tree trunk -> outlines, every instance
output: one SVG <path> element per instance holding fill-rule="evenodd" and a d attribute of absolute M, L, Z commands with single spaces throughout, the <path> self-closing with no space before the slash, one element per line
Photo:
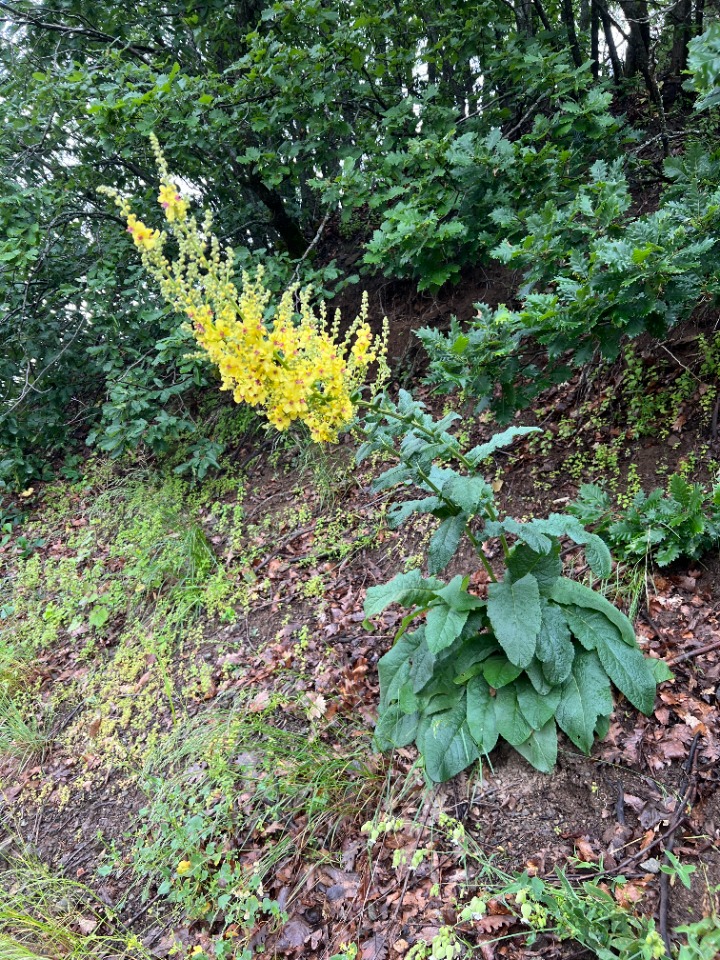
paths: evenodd
<path fill-rule="evenodd" d="M 516 0 L 515 9 L 516 22 L 518 33 L 530 37 L 534 35 L 532 15 L 532 0 Z"/>
<path fill-rule="evenodd" d="M 648 7 L 646 0 L 620 0 L 620 4 L 628 24 L 630 33 L 625 59 L 624 72 L 625 76 L 631 77 L 639 73 L 645 77 L 649 71 L 651 38 Z"/>
<path fill-rule="evenodd" d="M 572 0 L 562 0 L 562 17 L 565 27 L 574 64 L 578 68 L 582 67 L 583 60 L 578 41 L 572 3 Z"/>
<path fill-rule="evenodd" d="M 608 11 L 603 0 L 595 0 L 596 5 L 602 25 L 613 71 L 613 77 L 616 84 L 619 84 L 623 74 L 623 68 L 618 54 L 612 29 L 612 22 Z"/>
<path fill-rule="evenodd" d="M 599 59 L 599 36 L 600 14 L 597 0 L 591 0 L 590 5 L 591 54 L 592 74 L 594 79 L 597 80 L 599 76 L 599 70 L 600 66 Z"/>
<path fill-rule="evenodd" d="M 670 56 L 669 73 L 678 78 L 687 66 L 688 45 L 692 32 L 692 0 L 678 0 L 667 14 L 666 25 L 672 28 L 672 44 Z"/>

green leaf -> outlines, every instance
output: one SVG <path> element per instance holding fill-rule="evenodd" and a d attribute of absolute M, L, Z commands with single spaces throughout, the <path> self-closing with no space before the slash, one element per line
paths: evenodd
<path fill-rule="evenodd" d="M 558 579 L 552 587 L 549 596 L 558 603 L 565 605 L 573 604 L 595 610 L 605 615 L 619 630 L 623 640 L 629 647 L 637 647 L 636 637 L 632 625 L 626 616 L 608 601 L 605 597 L 593 590 L 581 584 L 563 577 Z"/>
<path fill-rule="evenodd" d="M 398 706 L 401 711 L 406 714 L 411 714 L 419 712 L 420 708 L 420 703 L 417 694 L 415 693 L 411 682 L 406 682 L 401 687 L 398 693 Z"/>
<path fill-rule="evenodd" d="M 110 617 L 110 612 L 105 606 L 95 606 L 91 612 L 88 619 L 91 626 L 98 628 L 102 627 L 107 622 Z"/>
<path fill-rule="evenodd" d="M 602 664 L 614 684 L 636 708 L 647 715 L 653 714 L 656 686 L 653 669 L 637 647 L 631 648 L 623 644 L 618 631 L 614 637 L 607 636 L 597 645 L 597 653 Z"/>
<path fill-rule="evenodd" d="M 465 699 L 464 694 L 451 709 L 422 720 L 417 737 L 417 745 L 424 759 L 427 776 L 434 782 L 443 782 L 456 775 L 479 758 L 478 749 L 467 725 Z"/>
<path fill-rule="evenodd" d="M 553 603 L 543 603 L 541 628 L 538 636 L 537 657 L 543 664 L 543 672 L 548 681 L 553 684 L 558 684 L 563 682 L 569 674 L 572 666 L 575 650 L 563 608 Z"/>
<path fill-rule="evenodd" d="M 555 721 L 551 719 L 541 729 L 533 731 L 529 738 L 521 744 L 516 744 L 515 749 L 536 769 L 544 773 L 550 773 L 556 764 L 557 756 L 557 735 Z"/>
<path fill-rule="evenodd" d="M 653 675 L 656 685 L 675 678 L 670 668 L 664 660 L 647 657 L 646 661 Z"/>
<path fill-rule="evenodd" d="M 406 746 L 415 739 L 419 723 L 419 714 L 404 714 L 398 705 L 393 705 L 380 714 L 374 733 L 374 740 L 377 747 L 380 751 L 386 751 L 396 747 Z"/>
<path fill-rule="evenodd" d="M 551 691 L 556 684 L 550 682 L 546 677 L 543 671 L 543 665 L 536 657 L 525 669 L 526 675 L 532 684 L 535 690 L 541 695 L 545 695 Z"/>
<path fill-rule="evenodd" d="M 598 535 L 588 532 L 576 517 L 559 514 L 551 514 L 548 518 L 533 520 L 528 525 L 548 535 L 555 537 L 567 536 L 576 543 L 583 546 L 587 561 L 595 575 L 605 579 L 610 575 L 612 568 L 612 559 L 606 544 Z"/>
<path fill-rule="evenodd" d="M 522 668 L 513 664 L 504 656 L 489 657 L 483 664 L 482 669 L 482 674 L 491 687 L 497 690 L 514 681 L 522 673 Z"/>
<path fill-rule="evenodd" d="M 543 432 L 537 427 L 510 427 L 504 431 L 495 435 L 487 442 L 471 449 L 465 457 L 475 465 L 486 459 L 498 449 L 511 445 L 516 438 L 538 432 Z"/>
<path fill-rule="evenodd" d="M 516 746 L 526 741 L 532 732 L 532 728 L 528 723 L 520 709 L 514 685 L 508 685 L 497 691 L 495 698 L 495 713 L 497 728 L 500 735 L 509 743 Z"/>
<path fill-rule="evenodd" d="M 451 645 L 460 634 L 468 618 L 469 610 L 456 610 L 444 604 L 440 604 L 429 609 L 426 624 L 426 640 L 429 650 L 435 655 L 445 648 Z"/>
<path fill-rule="evenodd" d="M 538 635 L 541 625 L 540 595 L 537 581 L 531 574 L 527 574 L 515 582 L 506 581 L 489 584 L 488 595 L 487 612 L 496 637 L 511 662 L 523 668 L 529 664 L 535 653 Z"/>
<path fill-rule="evenodd" d="M 523 715 L 533 729 L 538 730 L 544 726 L 554 715 L 561 696 L 561 687 L 554 687 L 546 695 L 540 695 L 535 689 L 527 677 L 519 677 L 515 685 L 517 700 Z"/>
<path fill-rule="evenodd" d="M 467 516 L 461 513 L 444 520 L 433 536 L 428 547 L 428 568 L 431 573 L 437 573 L 443 570 L 454 556 L 467 524 Z"/>
<path fill-rule="evenodd" d="M 455 475 L 443 484 L 442 494 L 459 507 L 466 514 L 471 516 L 481 511 L 484 505 L 491 504 L 494 499 L 493 490 L 483 477 Z"/>
<path fill-rule="evenodd" d="M 609 715 L 613 708 L 612 696 L 608 677 L 595 653 L 579 650 L 576 655 L 571 674 L 563 684 L 560 700 L 556 712 L 556 719 L 559 725 L 577 747 L 588 755 L 592 747 L 598 717 Z"/>
<path fill-rule="evenodd" d="M 381 690 L 380 707 L 381 713 L 393 701 L 397 699 L 401 687 L 410 677 L 411 672 L 412 656 L 424 643 L 424 629 L 422 627 L 413 633 L 404 635 L 378 662 L 378 670 Z"/>
<path fill-rule="evenodd" d="M 391 604 L 396 603 L 407 607 L 426 604 L 432 600 L 437 589 L 443 586 L 442 582 L 433 577 L 424 579 L 420 571 L 416 569 L 406 573 L 397 574 L 393 579 L 382 585 L 375 586 L 368 589 L 364 605 L 364 613 L 368 618 L 379 614 Z"/>
<path fill-rule="evenodd" d="M 443 505 L 441 500 L 434 496 L 425 498 L 406 501 L 402 503 L 392 505 L 388 508 L 387 515 L 388 524 L 392 529 L 398 526 L 414 513 L 424 514 L 431 513 Z"/>
<path fill-rule="evenodd" d="M 470 732 L 482 753 L 488 754 L 495 746 L 499 737 L 495 715 L 495 698 L 491 696 L 489 684 L 481 676 L 475 676 L 467 683 L 467 721 Z"/>
<path fill-rule="evenodd" d="M 619 631 L 602 612 L 575 605 L 569 605 L 564 608 L 564 613 L 568 624 L 572 632 L 586 650 L 594 650 L 606 635 L 617 636 Z"/>
<path fill-rule="evenodd" d="M 533 550 L 524 543 L 517 544 L 512 550 L 507 560 L 507 566 L 513 581 L 519 580 L 528 573 L 532 574 L 537 581 L 541 593 L 545 593 L 559 577 L 562 572 L 562 563 L 560 557 L 560 544 L 555 540 L 549 553 L 541 553 Z"/>
<path fill-rule="evenodd" d="M 434 655 L 429 649 L 424 639 L 425 629 L 420 627 L 423 637 L 423 642 L 419 644 L 411 656 L 411 677 L 413 681 L 413 688 L 416 693 L 422 691 L 432 678 L 434 673 L 436 660 Z"/>
<path fill-rule="evenodd" d="M 468 611 L 477 609 L 485 606 L 485 602 L 467 592 L 467 579 L 457 574 L 446 586 L 436 592 L 436 596 L 444 601 L 448 606 L 457 611 Z"/>

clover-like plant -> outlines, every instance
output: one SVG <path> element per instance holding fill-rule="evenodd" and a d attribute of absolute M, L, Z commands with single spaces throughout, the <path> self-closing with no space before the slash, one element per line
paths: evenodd
<path fill-rule="evenodd" d="M 408 610 L 391 649 L 380 661 L 380 713 L 375 736 L 380 749 L 404 746 L 414 741 L 423 757 L 427 776 L 434 781 L 445 781 L 491 751 L 502 737 L 537 769 L 548 773 L 556 763 L 558 726 L 582 752 L 589 753 L 595 737 L 606 735 L 613 706 L 611 683 L 645 715 L 653 711 L 656 683 L 671 676 L 663 662 L 643 657 L 630 621 L 602 595 L 589 587 L 562 576 L 561 537 L 583 546 L 590 569 L 601 579 L 610 575 L 611 557 L 605 543 L 573 517 L 556 514 L 523 522 L 497 515 L 493 490 L 479 468 L 494 452 L 536 428 L 511 428 L 465 453 L 449 431 L 458 414 L 451 413 L 436 422 L 410 394 L 401 391 L 397 405 L 385 397 L 369 407 L 365 424 L 366 441 L 357 452 L 360 460 L 379 450 L 400 458 L 374 482 L 376 490 L 398 485 L 417 488 L 422 496 L 394 504 L 387 515 L 394 526 L 417 514 L 431 514 L 441 521 L 428 546 L 429 577 L 415 569 L 367 591 L 365 615 L 374 618 L 395 602 Z M 486 600 L 469 592 L 469 575 L 458 574 L 447 582 L 437 576 L 448 566 L 465 538 L 471 543 L 490 580 Z M 498 577 L 483 549 L 484 543 L 499 540 L 505 568 Z"/>

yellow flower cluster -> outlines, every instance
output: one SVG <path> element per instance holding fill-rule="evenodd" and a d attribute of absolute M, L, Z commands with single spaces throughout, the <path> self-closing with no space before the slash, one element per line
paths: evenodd
<path fill-rule="evenodd" d="M 306 424 L 314 441 L 337 441 L 338 432 L 352 421 L 355 413 L 355 401 L 373 362 L 377 369 L 373 392 L 387 376 L 386 352 L 387 325 L 380 337 L 374 337 L 367 320 L 367 298 L 342 342 L 338 342 L 339 315 L 328 331 L 324 306 L 316 314 L 311 305 L 311 288 L 290 287 L 272 310 L 270 291 L 265 287 L 261 267 L 254 278 L 243 272 L 241 291 L 234 283 L 232 250 L 222 250 L 212 231 L 212 220 L 208 212 L 202 224 L 187 216 L 188 205 L 171 179 L 157 140 L 152 138 L 162 182 L 158 199 L 179 250 L 174 262 L 167 259 L 163 252 L 166 235 L 148 228 L 131 213 L 129 203 L 107 188 L 103 191 L 114 198 L 126 218 L 129 231 L 142 254 L 144 266 L 157 281 L 166 300 L 189 318 L 197 342 L 219 370 L 223 389 L 231 390 L 235 400 L 264 410 L 271 424 L 283 431 L 296 421 Z"/>
<path fill-rule="evenodd" d="M 188 204 L 183 198 L 175 184 L 171 183 L 162 183 L 158 197 L 158 201 L 165 212 L 166 219 L 171 222 L 178 220 L 184 220 L 187 213 Z"/>
<path fill-rule="evenodd" d="M 142 250 L 151 250 L 158 245 L 160 238 L 160 234 L 158 230 L 153 230 L 137 219 L 134 214 L 129 214 L 127 218 L 127 230 L 131 235 L 136 246 Z"/>

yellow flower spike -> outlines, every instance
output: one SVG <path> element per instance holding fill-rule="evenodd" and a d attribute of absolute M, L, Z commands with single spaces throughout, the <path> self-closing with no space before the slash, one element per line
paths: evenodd
<path fill-rule="evenodd" d="M 274 305 L 260 267 L 253 277 L 243 272 L 241 289 L 234 283 L 232 250 L 223 248 L 212 232 L 212 216 L 206 211 L 201 224 L 188 215 L 188 206 L 175 185 L 156 139 L 151 140 L 162 179 L 158 198 L 178 248 L 177 258 L 170 264 L 162 253 L 164 234 L 150 229 L 131 212 L 129 202 L 110 189 L 102 191 L 113 198 L 126 219 L 135 244 L 141 251 L 143 263 L 169 304 L 186 315 L 197 343 L 219 370 L 222 389 L 231 391 L 234 399 L 263 410 L 273 426 L 282 431 L 298 420 L 306 425 L 312 438 L 319 442 L 336 442 L 339 433 L 355 416 L 354 398 L 366 382 L 369 365 L 376 363 L 378 374 L 370 390 L 375 393 L 388 373 L 386 359 L 387 325 L 379 338 L 373 337 L 368 321 L 368 300 L 364 295 L 361 312 L 340 344 L 338 313 L 328 331 L 324 304 L 316 314 L 312 304 L 312 288 L 290 287 Z M 299 301 L 299 318 L 294 306 Z"/>

